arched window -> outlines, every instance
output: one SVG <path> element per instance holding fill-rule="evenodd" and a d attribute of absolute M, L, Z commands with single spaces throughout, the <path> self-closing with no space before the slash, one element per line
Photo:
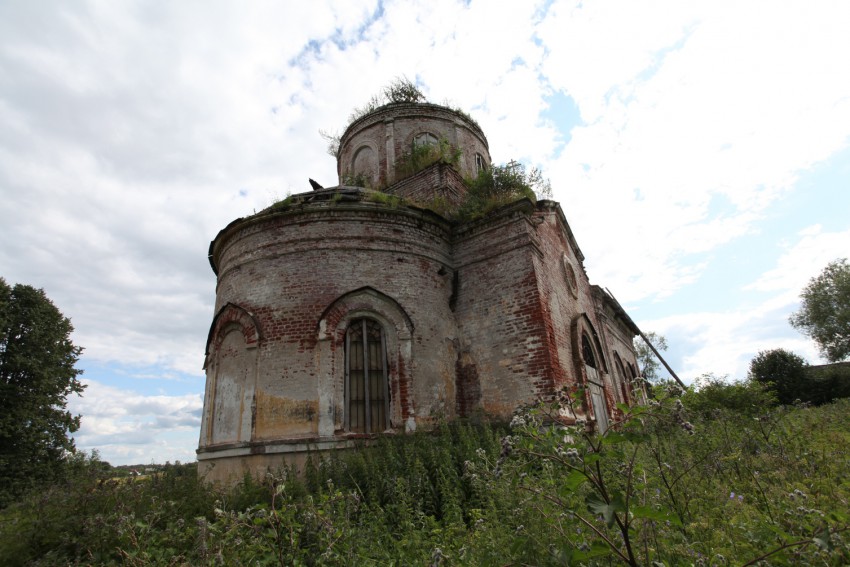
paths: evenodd
<path fill-rule="evenodd" d="M 388 426 L 389 401 L 386 356 L 386 339 L 381 325 L 373 319 L 362 318 L 351 321 L 346 332 L 345 342 L 345 429 L 350 432 L 373 433 L 384 431 Z"/>
<path fill-rule="evenodd" d="M 631 397 L 629 391 L 630 387 L 629 383 L 631 380 L 627 378 L 627 375 L 619 355 L 615 353 L 614 356 L 614 365 L 617 377 L 618 384 L 622 397 L 622 402 L 629 404 L 631 403 Z"/>
<path fill-rule="evenodd" d="M 480 173 L 486 170 L 487 166 L 484 157 L 480 153 L 476 153 L 475 155 L 476 173 Z"/>
<path fill-rule="evenodd" d="M 638 379 L 637 373 L 634 366 L 629 362 L 627 364 L 629 385 L 631 390 L 639 399 L 643 399 L 645 402 L 645 393 L 644 389 Z"/>
<path fill-rule="evenodd" d="M 588 388 L 599 433 L 604 433 L 608 428 L 608 415 L 607 406 L 605 399 L 602 379 L 597 368 L 596 358 L 590 340 L 586 334 L 582 334 L 582 351 L 588 382 Z"/>
<path fill-rule="evenodd" d="M 433 145 L 437 145 L 438 141 L 437 137 L 432 134 L 427 132 L 422 133 L 418 134 L 414 137 L 413 144 L 415 146 Z"/>

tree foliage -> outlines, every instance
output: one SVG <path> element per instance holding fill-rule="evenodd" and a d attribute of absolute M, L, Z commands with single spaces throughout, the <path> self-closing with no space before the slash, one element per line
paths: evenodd
<path fill-rule="evenodd" d="M 74 450 L 74 444 L 67 434 L 78 430 L 81 417 L 72 415 L 66 408 L 68 395 L 81 393 L 84 387 L 77 378 L 81 371 L 74 368 L 82 349 L 71 342 L 72 325 L 46 296 L 43 290 L 20 284 L 11 287 L 0 277 L 0 507 L 39 482 L 53 479 L 60 473 L 65 455 Z"/>
<path fill-rule="evenodd" d="M 661 378 L 659 372 L 660 364 L 658 358 L 647 343 L 641 338 L 635 338 L 634 345 L 637 360 L 639 364 L 641 373 L 644 379 L 650 382 L 658 382 Z M 666 351 L 668 347 L 666 338 L 662 335 L 652 332 L 648 332 L 644 334 L 658 351 Z"/>
<path fill-rule="evenodd" d="M 802 304 L 800 310 L 790 316 L 789 320 L 792 326 L 810 337 L 817 343 L 822 355 L 831 362 L 841 361 L 850 357 L 850 262 L 845 258 L 830 262 L 821 274 L 811 280 L 801 294 Z"/>
<path fill-rule="evenodd" d="M 790 404 L 797 400 L 808 401 L 807 390 L 808 381 L 806 369 L 808 364 L 801 356 L 784 349 L 776 349 L 760 352 L 752 360 L 750 364 L 749 375 L 751 379 L 768 386 L 776 395 L 778 401 L 782 404 Z"/>

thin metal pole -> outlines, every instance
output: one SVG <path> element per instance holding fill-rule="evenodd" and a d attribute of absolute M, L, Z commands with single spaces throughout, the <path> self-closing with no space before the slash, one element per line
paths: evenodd
<path fill-rule="evenodd" d="M 345 352 L 344 356 L 345 362 L 344 387 L 344 427 L 345 431 L 350 431 L 350 406 L 351 402 L 350 391 L 350 334 L 348 328 L 345 335 Z"/>
<path fill-rule="evenodd" d="M 368 345 L 367 324 L 366 319 L 362 319 L 363 341 L 363 347 L 364 385 L 365 424 L 365 433 L 371 433 L 371 421 L 370 400 L 369 377 L 369 360 Z"/>
<path fill-rule="evenodd" d="M 640 329 L 638 327 L 638 331 L 641 337 L 646 343 L 671 375 L 678 383 L 685 390 L 687 387 L 679 378 L 673 370 L 668 364 L 658 351 Z"/>
<path fill-rule="evenodd" d="M 678 383 L 682 388 L 686 389 L 687 387 L 679 378 L 666 361 L 625 311 L 620 304 L 609 290 L 605 288 L 606 292 L 616 305 L 621 311 L 627 322 L 631 324 L 645 342 L 671 375 Z"/>
<path fill-rule="evenodd" d="M 385 334 L 383 327 L 381 329 L 381 354 L 383 361 L 383 386 L 385 410 L 383 427 L 386 429 L 390 426 L 390 412 L 388 376 L 387 357 Z"/>

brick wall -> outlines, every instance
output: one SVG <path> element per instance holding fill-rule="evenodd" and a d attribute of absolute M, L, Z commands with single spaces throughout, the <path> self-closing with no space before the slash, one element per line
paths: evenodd
<path fill-rule="evenodd" d="M 421 171 L 386 188 L 384 192 L 396 195 L 414 203 L 426 206 L 433 203 L 434 199 L 443 199 L 446 204 L 456 207 L 461 204 L 466 193 L 467 189 L 462 177 L 451 165 L 443 163 L 436 163 Z"/>
<path fill-rule="evenodd" d="M 585 385 L 586 377 L 579 335 L 592 335 L 610 416 L 620 396 L 612 354 L 615 350 L 625 362 L 635 360 L 630 345 L 633 330 L 611 302 L 595 297 L 583 265 L 583 257 L 559 206 L 551 201 L 520 201 L 463 224 L 452 224 L 428 210 L 370 202 L 367 191 L 349 189 L 345 200 L 334 200 L 333 192 L 309 194 L 315 199 L 231 223 L 212 244 L 212 263 L 218 274 L 216 313 L 232 303 L 232 322 L 241 322 L 242 332 L 224 340 L 217 335 L 229 320 L 223 314 L 211 333 L 211 344 L 228 346 L 210 353 L 201 450 L 262 452 L 280 442 L 325 442 L 348 437 L 344 429 L 344 339 L 347 322 L 362 316 L 373 317 L 385 328 L 392 428 L 407 431 L 443 417 L 470 416 L 479 411 L 507 418 L 516 407 L 552 397 L 558 387 Z M 440 182 L 443 167 L 438 164 L 397 187 L 408 196 L 423 195 Z M 233 363 L 247 360 L 254 366 L 242 373 Z M 230 390 L 241 392 L 230 404 L 222 400 Z M 253 352 L 243 356 L 236 351 L 249 343 Z M 578 411 L 594 417 L 587 401 Z"/>
<path fill-rule="evenodd" d="M 342 135 L 338 155 L 338 172 L 341 183 L 346 177 L 368 173 L 372 188 L 385 187 L 397 181 L 394 168 L 395 161 L 411 149 L 415 135 L 427 132 L 439 139 L 446 139 L 453 146 L 461 150 L 461 157 L 458 168 L 462 176 L 473 177 L 477 174 L 475 155 L 480 153 L 488 167 L 491 160 L 486 138 L 478 125 L 459 113 L 447 107 L 424 103 L 401 103 L 386 105 L 352 123 Z"/>
<path fill-rule="evenodd" d="M 330 381 L 332 408 L 318 408 L 315 403 L 322 395 L 316 362 L 318 323 L 325 309 L 342 295 L 359 288 L 370 287 L 395 300 L 413 321 L 416 331 L 412 344 L 412 369 L 390 368 L 395 379 L 404 371 L 417 378 L 410 383 L 412 397 L 416 399 L 415 413 L 425 416 L 438 412 L 453 414 L 455 357 L 451 351 L 456 332 L 449 306 L 451 291 L 449 231 L 447 225 L 435 215 L 406 209 L 391 209 L 376 203 L 333 203 L 329 201 L 250 219 L 217 238 L 214 256 L 219 275 L 216 308 L 234 302 L 257 317 L 263 338 L 258 349 L 254 439 L 316 435 L 321 412 L 331 411 L 337 427 L 341 422 L 341 376 Z M 331 357 L 343 356 L 333 348 Z M 397 415 L 398 422 L 408 415 Z"/>

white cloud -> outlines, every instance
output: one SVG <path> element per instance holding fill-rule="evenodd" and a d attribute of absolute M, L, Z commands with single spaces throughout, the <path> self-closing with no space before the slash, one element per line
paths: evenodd
<path fill-rule="evenodd" d="M 846 146 L 850 132 L 850 76 L 837 70 L 836 53 L 850 52 L 850 38 L 843 29 L 841 13 L 850 15 L 848 6 L 822 4 L 781 10 L 716 4 L 696 6 L 675 2 L 664 18 L 640 17 L 644 6 L 595 4 L 589 7 L 557 4 L 539 32 L 549 48 L 543 68 L 551 85 L 573 96 L 587 124 L 573 129 L 572 139 L 561 156 L 549 166 L 557 196 L 574 210 L 596 212 L 588 216 L 569 215 L 593 267 L 607 266 L 593 275 L 626 290 L 626 301 L 667 293 L 691 281 L 693 254 L 709 251 L 751 231 L 765 207 L 788 191 L 801 173 Z M 624 273 L 643 284 L 626 285 Z"/>
<path fill-rule="evenodd" d="M 98 450 L 102 458 L 115 465 L 160 462 L 167 460 L 193 461 L 195 457 L 194 448 L 197 443 L 201 420 L 202 396 L 198 394 L 175 396 L 161 395 L 147 396 L 83 378 L 82 382 L 87 386 L 82 397 L 71 397 L 67 408 L 75 415 L 83 415 L 80 430 L 73 435 L 78 449 L 87 451 Z"/>
<path fill-rule="evenodd" d="M 813 225 L 799 232 L 800 239 L 792 246 L 785 244 L 786 250 L 779 259 L 775 268 L 765 273 L 757 280 L 745 288 L 749 290 L 771 292 L 790 292 L 796 298 L 811 278 L 816 276 L 831 262 L 839 258 L 846 258 L 850 253 L 850 230 L 837 232 L 823 232 L 821 225 Z"/>
<path fill-rule="evenodd" d="M 788 315 L 799 307 L 799 294 L 810 278 L 820 273 L 827 263 L 846 255 L 850 247 L 850 231 L 824 232 L 818 224 L 799 231 L 798 239 L 793 245 L 785 243 L 785 252 L 778 258 L 774 267 L 743 288 L 752 292 L 763 292 L 762 299 L 750 307 L 719 312 L 696 311 L 646 322 L 646 326 L 666 336 L 671 344 L 678 344 L 678 350 L 686 352 L 682 358 L 681 374 L 690 381 L 705 373 L 713 373 L 738 379 L 746 376 L 750 360 L 760 351 L 781 348 L 797 353 L 811 363 L 824 363 L 812 341 L 793 330 L 788 322 Z"/>

